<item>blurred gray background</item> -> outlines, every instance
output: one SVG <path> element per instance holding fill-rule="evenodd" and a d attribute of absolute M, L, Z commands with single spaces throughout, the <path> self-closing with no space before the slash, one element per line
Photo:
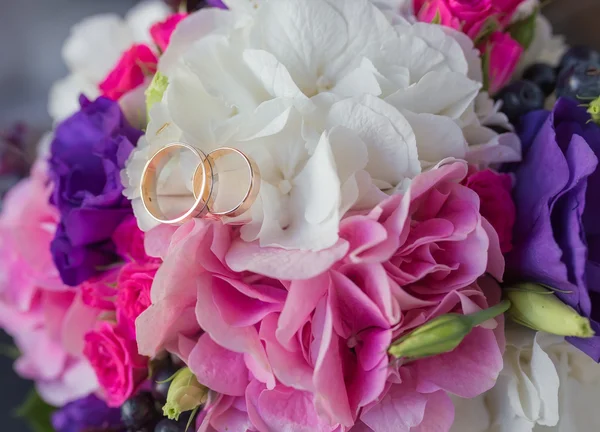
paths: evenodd
<path fill-rule="evenodd" d="M 133 0 L 0 0 L 0 130 L 17 121 L 23 121 L 41 132 L 47 130 L 51 123 L 46 110 L 47 94 L 52 83 L 68 73 L 60 55 L 62 44 L 69 32 L 71 26 L 84 17 L 95 13 L 108 12 L 124 13 L 137 1 Z M 588 43 L 600 49 L 600 34 L 596 26 L 600 17 L 600 0 L 555 0 L 545 8 L 544 13 L 554 22 L 556 32 L 566 34 L 569 43 Z M 22 401 L 29 388 L 29 384 L 17 378 L 12 371 L 12 361 L 0 355 L 0 432 L 26 432 L 26 426 L 12 417 L 12 412 Z M 7 336 L 0 332 L 0 344 L 10 343 Z"/>

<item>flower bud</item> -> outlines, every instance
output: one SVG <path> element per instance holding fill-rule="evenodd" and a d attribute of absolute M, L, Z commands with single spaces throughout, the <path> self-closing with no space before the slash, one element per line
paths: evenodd
<path fill-rule="evenodd" d="M 510 300 L 512 305 L 507 314 L 513 321 L 530 328 L 561 336 L 592 337 L 594 333 L 587 318 L 580 316 L 575 310 L 558 299 L 552 291 L 534 283 L 523 283 L 505 288 L 505 295 Z"/>
<path fill-rule="evenodd" d="M 439 316 L 414 330 L 393 343 L 388 352 L 395 357 L 400 358 L 417 359 L 453 351 L 471 331 L 476 326 L 506 311 L 510 305 L 508 301 L 504 301 L 492 307 L 470 315 L 464 315 L 452 313 Z"/>
<path fill-rule="evenodd" d="M 168 85 L 168 78 L 159 72 L 156 72 L 150 84 L 145 93 L 146 99 L 146 109 L 149 116 L 150 110 L 155 103 L 161 102 L 164 93 Z"/>
<path fill-rule="evenodd" d="M 194 410 L 207 401 L 208 389 L 199 383 L 190 369 L 186 367 L 178 371 L 174 376 L 168 391 L 166 403 L 163 408 L 163 414 L 172 420 L 178 420 L 181 413 Z"/>

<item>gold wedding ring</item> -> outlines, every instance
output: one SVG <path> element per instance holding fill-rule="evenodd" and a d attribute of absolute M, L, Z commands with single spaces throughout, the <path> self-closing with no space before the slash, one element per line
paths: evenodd
<path fill-rule="evenodd" d="M 181 224 L 192 218 L 197 218 L 211 215 L 219 217 L 237 217 L 249 210 L 258 195 L 260 186 L 260 172 L 255 162 L 239 150 L 225 147 L 214 150 L 207 155 L 194 147 L 184 143 L 170 143 L 155 153 L 146 164 L 141 176 L 140 191 L 143 206 L 153 219 L 164 224 Z M 160 173 L 171 159 L 174 154 L 184 150 L 190 152 L 198 162 L 193 174 L 192 185 L 194 201 L 190 208 L 181 215 L 174 217 L 166 216 L 158 202 L 158 178 Z M 243 160 L 249 177 L 249 185 L 241 200 L 228 209 L 218 211 L 214 208 L 215 198 L 215 191 L 218 187 L 219 172 L 215 169 L 217 160 L 228 155 L 237 156 Z"/>

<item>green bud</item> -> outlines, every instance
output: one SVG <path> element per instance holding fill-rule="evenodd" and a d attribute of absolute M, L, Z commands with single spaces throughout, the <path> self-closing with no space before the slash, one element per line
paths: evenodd
<path fill-rule="evenodd" d="M 160 73 L 161 72 L 156 72 L 148 88 L 145 93 L 146 97 L 146 108 L 148 114 L 154 104 L 161 101 L 164 93 L 168 85 L 168 78 Z"/>
<path fill-rule="evenodd" d="M 473 328 L 490 319 L 505 312 L 511 304 L 507 300 L 492 307 L 470 315 L 464 315 L 452 313 L 439 316 L 414 330 L 393 343 L 387 351 L 393 356 L 399 358 L 417 359 L 449 352 L 455 349 L 470 332 Z"/>
<path fill-rule="evenodd" d="M 587 318 L 580 316 L 575 310 L 558 299 L 551 290 L 534 283 L 521 283 L 504 289 L 506 297 L 510 300 L 512 305 L 507 314 L 513 321 L 530 328 L 562 336 L 573 336 L 587 338 L 592 337 L 594 333 Z"/>
<path fill-rule="evenodd" d="M 186 367 L 178 371 L 174 376 L 168 391 L 166 403 L 163 408 L 164 415 L 173 420 L 178 420 L 181 413 L 194 410 L 206 402 L 208 394 L 208 389 L 199 383 L 190 369 Z"/>

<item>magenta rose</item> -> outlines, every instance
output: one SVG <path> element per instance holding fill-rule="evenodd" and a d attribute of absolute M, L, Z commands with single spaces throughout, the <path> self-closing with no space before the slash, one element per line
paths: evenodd
<path fill-rule="evenodd" d="M 419 21 L 428 22 L 435 22 L 439 24 L 461 30 L 473 40 L 477 40 L 484 36 L 487 29 L 503 30 L 509 23 L 518 5 L 525 0 L 414 0 L 414 9 Z"/>
<path fill-rule="evenodd" d="M 490 94 L 494 94 L 508 83 L 513 75 L 515 69 L 523 52 L 523 47 L 507 33 L 495 32 L 490 37 L 486 43 L 480 49 L 484 54 L 484 74 L 487 79 L 488 90 Z"/>
<path fill-rule="evenodd" d="M 104 321 L 96 330 L 89 332 L 85 335 L 85 341 L 84 354 L 94 369 L 108 405 L 112 407 L 118 407 L 131 396 L 148 375 L 147 367 L 148 359 L 138 354 L 136 340 L 128 339 L 121 329 Z"/>
<path fill-rule="evenodd" d="M 118 293 L 116 303 L 119 318 L 124 326 L 128 327 L 134 336 L 135 319 L 151 305 L 150 292 L 153 281 L 160 264 L 152 261 L 144 263 L 129 263 L 123 266 L 119 275 L 118 282 Z"/>
<path fill-rule="evenodd" d="M 143 44 L 136 44 L 124 53 L 115 67 L 109 74 L 102 83 L 99 84 L 99 88 L 103 96 L 113 100 L 118 100 L 125 94 L 143 84 L 146 78 L 152 76 L 156 71 L 158 60 L 156 56 L 148 46 Z"/>
<path fill-rule="evenodd" d="M 512 247 L 512 232 L 516 217 L 516 209 L 511 195 L 512 183 L 510 176 L 506 174 L 500 174 L 488 169 L 473 173 L 465 180 L 465 185 L 477 193 L 480 199 L 480 212 L 490 223 L 495 230 L 499 237 L 500 247 L 503 254 L 511 251 Z"/>

